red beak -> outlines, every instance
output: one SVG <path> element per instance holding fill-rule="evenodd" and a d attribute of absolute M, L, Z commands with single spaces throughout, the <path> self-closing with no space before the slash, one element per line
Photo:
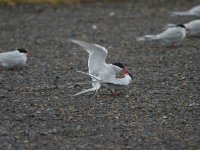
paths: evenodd
<path fill-rule="evenodd" d="M 124 67 L 123 72 L 124 75 L 129 73 L 128 69 L 126 67 L 125 69 Z"/>
<path fill-rule="evenodd" d="M 28 56 L 31 56 L 32 54 L 31 50 L 30 52 L 29 50 L 27 53 Z"/>

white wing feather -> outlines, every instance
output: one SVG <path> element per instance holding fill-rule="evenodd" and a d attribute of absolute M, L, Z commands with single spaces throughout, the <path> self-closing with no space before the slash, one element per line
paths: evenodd
<path fill-rule="evenodd" d="M 84 48 L 89 54 L 88 65 L 90 75 L 91 74 L 97 75 L 96 72 L 97 72 L 106 66 L 105 60 L 107 56 L 108 52 L 105 48 L 99 45 L 85 42 L 77 40 L 71 40 L 72 42 L 77 44 Z"/>

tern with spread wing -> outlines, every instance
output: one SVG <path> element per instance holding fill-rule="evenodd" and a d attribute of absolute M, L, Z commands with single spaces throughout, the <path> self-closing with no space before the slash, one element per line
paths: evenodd
<path fill-rule="evenodd" d="M 163 32 L 159 34 L 155 35 L 146 35 L 142 37 L 137 37 L 136 40 L 139 41 L 161 41 L 168 45 L 171 45 L 173 47 L 178 43 L 184 39 L 186 35 L 186 28 L 183 24 L 179 24 L 179 25 L 174 26 L 176 27 L 169 28 Z"/>
<path fill-rule="evenodd" d="M 171 15 L 174 16 L 195 16 L 200 17 L 200 5 L 196 6 L 187 11 L 177 11 L 171 12 Z"/>
<path fill-rule="evenodd" d="M 194 20 L 190 22 L 184 24 L 185 28 L 186 26 L 187 32 L 187 36 L 200 36 L 200 19 L 196 19 L 198 20 Z M 167 28 L 175 27 L 177 25 L 175 24 L 167 24 Z"/>
<path fill-rule="evenodd" d="M 125 86 L 130 84 L 132 80 L 132 77 L 128 71 L 128 69 L 122 64 L 121 63 L 107 64 L 105 61 L 106 58 L 108 53 L 107 49 L 99 45 L 91 43 L 89 43 L 77 40 L 70 40 L 70 41 L 79 45 L 85 50 L 89 53 L 88 66 L 88 74 L 86 73 L 84 73 L 88 75 L 92 78 L 92 88 L 86 90 L 78 93 L 73 96 L 75 96 L 88 92 L 93 91 L 97 92 L 100 88 L 102 86 L 108 87 L 111 88 L 112 92 L 112 94 L 115 94 L 115 90 L 116 88 L 112 85 L 123 85 Z M 124 78 L 116 78 L 116 74 L 122 71 L 124 75 Z"/>
<path fill-rule="evenodd" d="M 11 69 L 20 68 L 24 67 L 26 65 L 27 57 L 27 56 L 31 54 L 31 53 L 26 50 L 22 48 L 20 49 L 19 49 L 12 51 L 8 52 L 0 53 L 0 66 L 1 66 L 7 69 Z"/>

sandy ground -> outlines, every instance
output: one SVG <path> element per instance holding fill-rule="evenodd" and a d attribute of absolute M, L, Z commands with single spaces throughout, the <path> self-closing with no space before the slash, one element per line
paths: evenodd
<path fill-rule="evenodd" d="M 129 1 L 122 3 L 111 3 L 107 4 L 99 3 L 72 6 L 28 5 L 12 7 L 0 6 L 0 52 L 7 51 L 23 47 L 32 50 L 33 55 L 28 60 L 27 67 L 22 70 L 16 71 L 1 70 L 0 77 L 0 150 L 15 149 L 21 150 L 26 149 L 92 149 L 108 149 L 112 150 L 125 149 L 163 149 L 179 150 L 187 149 L 196 150 L 200 148 L 200 111 L 199 107 L 200 79 L 200 38 L 186 38 L 177 48 L 171 49 L 160 45 L 137 43 L 134 37 L 149 33 L 159 33 L 167 23 L 183 23 L 195 19 L 195 17 L 169 17 L 169 10 L 187 9 L 197 4 L 197 1 L 186 2 L 180 1 L 167 3 L 163 1 L 162 3 Z M 90 93 L 73 99 L 70 96 L 82 90 L 80 88 L 89 88 L 89 83 L 85 86 L 75 84 L 89 81 L 88 77 L 78 74 L 75 70 L 87 71 L 87 53 L 79 47 L 67 41 L 68 38 L 78 39 L 97 43 L 107 48 L 109 52 L 107 63 L 121 62 L 127 65 L 134 78 L 133 83 L 125 89 L 119 90 L 117 96 L 112 97 L 109 90 L 102 88 L 94 99 L 90 98 L 94 95 Z"/>

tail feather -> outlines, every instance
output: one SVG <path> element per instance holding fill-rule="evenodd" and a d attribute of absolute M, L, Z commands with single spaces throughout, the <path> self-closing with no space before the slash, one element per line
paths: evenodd
<path fill-rule="evenodd" d="M 80 71 L 76 71 L 78 72 L 86 75 L 92 78 L 94 80 L 92 82 L 93 88 L 87 89 L 77 93 L 78 94 L 73 95 L 73 97 L 81 95 L 86 93 L 95 91 L 95 96 L 97 92 L 99 89 L 100 89 L 102 80 L 99 78 L 95 76 L 85 72 Z"/>
<path fill-rule="evenodd" d="M 73 97 L 84 94 L 89 92 L 96 91 L 97 92 L 99 90 L 94 87 L 93 88 L 87 89 L 77 93 L 74 95 L 73 96 Z"/>
<path fill-rule="evenodd" d="M 146 35 L 142 37 L 137 37 L 136 40 L 139 41 L 144 41 L 157 40 L 157 36 L 155 35 Z"/>

